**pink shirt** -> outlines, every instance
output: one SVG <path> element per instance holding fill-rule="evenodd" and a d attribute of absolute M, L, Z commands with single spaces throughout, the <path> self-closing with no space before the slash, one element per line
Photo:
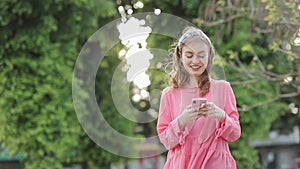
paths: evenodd
<path fill-rule="evenodd" d="M 230 152 L 228 142 L 236 141 L 241 136 L 241 128 L 239 122 L 239 115 L 236 106 L 236 100 L 232 88 L 228 82 L 221 80 L 211 80 L 210 90 L 204 97 L 210 102 L 212 102 L 221 108 L 226 112 L 226 116 L 225 121 L 221 123 L 218 119 L 214 118 L 202 117 L 198 119 L 193 123 L 188 124 L 181 130 L 178 123 L 178 116 L 186 106 L 191 105 L 192 98 L 199 97 L 199 88 L 178 88 L 168 87 L 162 92 L 157 129 L 161 143 L 168 149 L 167 160 L 163 169 L 215 169 L 219 168 L 226 169 L 236 169 L 236 163 Z"/>

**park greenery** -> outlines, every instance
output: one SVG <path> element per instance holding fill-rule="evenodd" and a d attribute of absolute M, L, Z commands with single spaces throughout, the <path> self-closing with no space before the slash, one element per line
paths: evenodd
<path fill-rule="evenodd" d="M 238 168 L 260 168 L 258 152 L 251 144 L 253 140 L 267 138 L 271 130 L 276 130 L 282 133 L 289 133 L 295 125 L 300 127 L 300 114 L 298 109 L 300 102 L 300 2 L 296 0 L 287 1 L 267 0 L 166 0 L 162 1 L 148 0 L 133 1 L 125 0 L 71 0 L 67 1 L 57 0 L 38 1 L 34 0 L 1 0 L 0 5 L 0 113 L 0 143 L 10 155 L 22 154 L 21 162 L 25 164 L 25 169 L 61 169 L 63 165 L 75 163 L 79 164 L 85 169 L 93 169 L 108 168 L 111 164 L 130 159 L 117 156 L 102 149 L 90 139 L 81 126 L 77 118 L 72 99 L 72 85 L 74 65 L 81 49 L 90 36 L 99 29 L 110 22 L 121 17 L 118 10 L 118 6 L 123 6 L 125 10 L 133 9 L 133 13 L 152 12 L 156 9 L 185 19 L 199 27 L 210 36 L 219 56 L 226 75 L 226 80 L 230 82 L 236 95 L 242 129 L 242 137 L 237 141 L 229 145 L 237 162 Z M 116 130 L 127 135 L 138 135 L 138 137 L 155 135 L 155 121 L 148 124 L 136 124 L 120 116 L 114 107 L 110 89 L 112 76 L 117 66 L 121 61 L 118 55 L 123 45 L 119 43 L 107 53 L 97 73 L 95 89 L 97 102 L 102 105 L 101 111 L 107 120 Z M 147 90 L 162 88 L 168 85 L 165 72 L 150 69 L 151 83 Z M 168 37 L 152 35 L 148 41 L 148 45 L 152 48 L 168 49 L 173 41 Z M 139 110 L 146 111 L 149 101 L 145 100 L 131 103 Z M 99 135 L 109 141 L 115 141 L 104 132 L 99 131 Z M 133 8 L 136 2 L 143 2 L 143 8 Z M 99 45 L 105 45 L 104 41 Z"/>

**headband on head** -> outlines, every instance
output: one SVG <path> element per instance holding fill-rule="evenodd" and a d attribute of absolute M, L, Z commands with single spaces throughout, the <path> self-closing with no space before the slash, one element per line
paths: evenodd
<path fill-rule="evenodd" d="M 212 45 L 210 40 L 205 33 L 200 30 L 191 30 L 193 31 L 189 31 L 183 34 L 179 40 L 177 45 L 179 50 L 181 50 L 182 46 L 184 41 L 189 38 L 194 36 L 198 36 L 208 41 L 209 45 Z"/>

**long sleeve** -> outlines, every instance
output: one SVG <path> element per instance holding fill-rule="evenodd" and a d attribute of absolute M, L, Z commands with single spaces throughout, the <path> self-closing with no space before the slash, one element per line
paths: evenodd
<path fill-rule="evenodd" d="M 241 129 L 239 121 L 239 116 L 236 105 L 236 101 L 234 93 L 229 83 L 226 83 L 225 88 L 225 105 L 224 110 L 226 113 L 225 121 L 219 124 L 216 134 L 217 136 L 221 137 L 226 140 L 230 142 L 236 141 L 241 135 Z"/>
<path fill-rule="evenodd" d="M 168 90 L 165 90 L 162 92 L 160 104 L 159 115 L 157 125 L 157 129 L 158 135 L 162 144 L 168 149 L 171 149 L 179 145 L 180 145 L 184 144 L 185 140 L 186 135 L 187 137 L 188 131 L 186 126 L 183 130 L 181 130 L 179 124 L 178 119 L 177 117 L 173 117 L 174 113 L 173 107 L 171 105 L 170 100 L 167 96 L 168 94 Z"/>

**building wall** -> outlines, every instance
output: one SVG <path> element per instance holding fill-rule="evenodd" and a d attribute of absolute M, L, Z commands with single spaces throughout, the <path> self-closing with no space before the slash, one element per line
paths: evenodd
<path fill-rule="evenodd" d="M 300 166 L 297 161 L 300 159 L 300 144 L 295 144 L 297 145 L 287 145 L 275 146 L 271 146 L 267 147 L 267 146 L 257 148 L 259 152 L 260 160 L 261 163 L 263 167 L 263 169 L 300 169 Z"/>

